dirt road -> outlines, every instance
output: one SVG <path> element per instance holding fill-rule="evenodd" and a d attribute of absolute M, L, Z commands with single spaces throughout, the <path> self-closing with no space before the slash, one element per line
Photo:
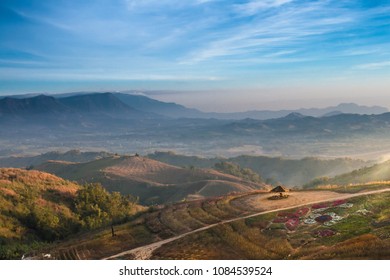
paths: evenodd
<path fill-rule="evenodd" d="M 129 250 L 104 258 L 104 260 L 113 259 L 121 257 L 127 255 L 132 255 L 133 259 L 140 260 L 146 260 L 150 258 L 155 250 L 159 248 L 163 245 L 179 239 L 191 234 L 207 230 L 218 225 L 228 223 L 261 215 L 269 213 L 283 211 L 305 206 L 317 203 L 327 202 L 342 199 L 347 199 L 355 197 L 386 192 L 390 192 L 390 188 L 380 190 L 370 191 L 352 194 L 343 194 L 332 192 L 327 191 L 324 200 L 324 196 L 318 200 L 319 195 L 313 196 L 313 201 L 309 201 L 306 195 L 303 203 L 299 204 L 295 204 L 299 200 L 294 199 L 292 205 L 275 209 L 268 210 L 263 210 L 259 212 L 245 216 L 222 221 L 217 223 L 213 224 L 182 234 L 176 236 L 168 239 L 163 240 L 143 246 Z M 251 199 L 252 204 L 254 199 L 255 201 L 257 196 L 262 197 L 259 199 L 263 200 L 267 196 L 261 195 L 254 195 Z M 271 202 L 269 207 L 273 206 Z M 322 193 L 317 191 L 316 194 Z M 262 205 L 263 209 L 264 209 L 264 205 Z"/>

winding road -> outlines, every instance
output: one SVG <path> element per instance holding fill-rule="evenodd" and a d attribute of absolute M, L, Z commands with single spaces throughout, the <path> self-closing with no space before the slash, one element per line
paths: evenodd
<path fill-rule="evenodd" d="M 385 188 L 385 189 L 363 192 L 352 194 L 345 194 L 335 193 L 335 197 L 330 199 L 314 200 L 313 201 L 281 208 L 269 210 L 262 211 L 252 214 L 222 221 L 217 223 L 202 227 L 192 231 L 182 234 L 163 240 L 122 252 L 102 259 L 105 260 L 114 259 L 128 255 L 132 255 L 134 260 L 146 260 L 150 258 L 155 250 L 166 244 L 182 238 L 191 234 L 204 231 L 219 225 L 229 223 L 243 219 L 247 219 L 253 217 L 265 214 L 282 211 L 289 210 L 296 208 L 318 203 L 329 202 L 336 200 L 343 199 L 347 199 L 361 196 L 381 193 L 390 191 L 390 188 Z"/>

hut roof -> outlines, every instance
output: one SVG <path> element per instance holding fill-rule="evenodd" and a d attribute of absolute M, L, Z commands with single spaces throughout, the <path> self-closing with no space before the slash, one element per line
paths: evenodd
<path fill-rule="evenodd" d="M 284 192 L 288 192 L 288 189 L 282 186 L 278 186 L 276 187 L 270 191 L 273 192 L 277 192 L 279 193 Z"/>

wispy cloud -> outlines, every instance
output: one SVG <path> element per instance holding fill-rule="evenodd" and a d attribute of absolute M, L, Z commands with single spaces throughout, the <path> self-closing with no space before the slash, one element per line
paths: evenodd
<path fill-rule="evenodd" d="M 195 4 L 204 4 L 218 1 L 220 0 L 195 0 Z"/>
<path fill-rule="evenodd" d="M 377 70 L 385 68 L 389 68 L 390 66 L 390 60 L 386 61 L 378 62 L 362 64 L 355 66 L 355 69 L 364 70 Z"/>
<path fill-rule="evenodd" d="M 276 8 L 283 5 L 294 1 L 292 0 L 254 0 L 246 3 L 241 4 L 237 4 L 234 6 L 236 11 L 242 14 L 247 15 L 253 15 L 262 10 L 272 8 Z"/>
<path fill-rule="evenodd" d="M 191 56 L 187 58 L 187 63 L 196 63 L 212 59 L 218 57 L 222 57 L 246 54 L 252 54 L 256 56 L 266 56 L 271 48 L 290 48 L 301 45 L 307 48 L 310 41 L 321 40 L 317 37 L 341 31 L 347 25 L 351 23 L 355 20 L 353 15 L 340 13 L 344 11 L 340 8 L 330 8 L 323 4 L 316 2 L 315 3 L 297 7 L 293 6 L 268 14 L 250 20 L 250 24 L 244 23 L 236 27 L 216 33 L 213 38 L 208 38 L 210 42 L 199 49 L 194 51 Z M 245 7 L 267 8 L 294 2 L 285 0 L 286 1 L 256 1 L 248 2 Z M 333 14 L 339 14 L 334 17 Z"/>
<path fill-rule="evenodd" d="M 258 83 L 258 79 L 249 77 L 272 77 L 276 80 L 290 81 L 292 76 L 304 76 L 308 73 L 320 80 L 325 76 L 342 76 L 348 71 L 370 74 L 370 70 L 388 69 L 390 58 L 389 44 L 390 4 L 385 1 L 293 0 L 190 0 L 186 1 L 168 0 L 86 0 L 82 1 L 58 0 L 54 1 L 4 1 L 6 17 L 0 17 L 0 67 L 7 76 L 34 77 L 35 73 L 41 78 L 55 76 L 74 80 L 77 76 L 87 79 L 121 78 L 150 81 L 156 80 L 199 81 L 221 80 L 219 78 L 244 76 L 244 82 Z M 42 59 L 24 55 L 15 56 L 4 51 L 9 49 L 41 55 Z M 4 68 L 16 70 L 4 72 Z"/>

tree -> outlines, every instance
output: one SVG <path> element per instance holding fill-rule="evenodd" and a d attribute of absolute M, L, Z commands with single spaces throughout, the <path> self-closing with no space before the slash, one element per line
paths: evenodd
<path fill-rule="evenodd" d="M 81 222 L 84 227 L 91 229 L 100 227 L 111 224 L 112 235 L 115 235 L 114 229 L 113 225 L 123 221 L 134 213 L 134 207 L 138 200 L 138 199 L 130 195 L 124 196 L 117 192 L 110 193 L 99 184 L 88 184 L 78 191 L 75 203 L 75 210 L 80 217 Z"/>
<path fill-rule="evenodd" d="M 252 170 L 248 168 L 242 168 L 237 164 L 230 162 L 221 161 L 221 162 L 215 164 L 215 169 L 216 169 L 224 173 L 236 176 L 252 182 L 261 183 L 262 179 L 260 175 L 256 173 Z"/>

